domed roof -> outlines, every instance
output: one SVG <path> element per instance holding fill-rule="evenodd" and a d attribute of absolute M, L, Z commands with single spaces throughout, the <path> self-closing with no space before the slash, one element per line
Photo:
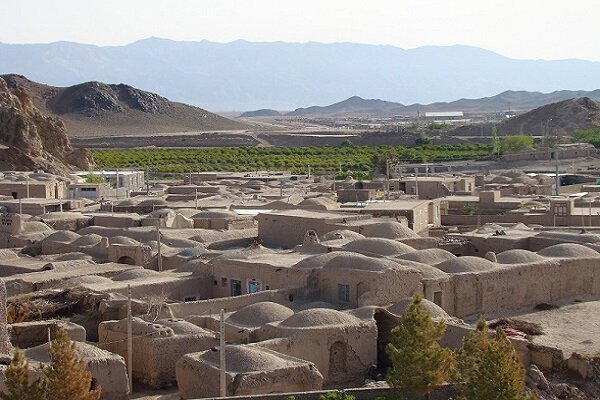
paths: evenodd
<path fill-rule="evenodd" d="M 536 253 L 528 250 L 520 249 L 511 249 L 496 255 L 497 262 L 503 264 L 520 264 L 531 263 L 539 261 L 544 260 L 544 258 Z"/>
<path fill-rule="evenodd" d="M 297 365 L 298 363 L 291 360 L 280 357 L 277 353 L 262 347 L 254 346 L 226 345 L 225 349 L 227 360 L 227 371 L 240 373 L 256 371 L 272 370 L 289 367 L 291 365 Z M 220 355 L 219 351 L 213 351 L 209 350 L 200 354 L 199 358 L 214 365 L 219 365 Z"/>
<path fill-rule="evenodd" d="M 572 243 L 563 243 L 555 245 L 543 249 L 537 252 L 539 255 L 547 257 L 570 258 L 600 257 L 600 253 L 590 248 L 580 244 Z"/>
<path fill-rule="evenodd" d="M 212 333 L 190 322 L 186 321 L 182 319 L 162 319 L 155 322 L 164 326 L 172 329 L 175 334 L 202 334 L 209 335 L 214 337 L 214 333 Z"/>
<path fill-rule="evenodd" d="M 91 234 L 84 235 L 72 242 L 72 244 L 80 246 L 92 246 L 98 244 L 102 240 L 102 236 L 93 233 Z"/>
<path fill-rule="evenodd" d="M 364 235 L 350 230 L 340 229 L 342 230 L 336 230 L 328 232 L 321 236 L 321 241 L 326 241 L 343 239 L 354 240 L 364 238 Z"/>
<path fill-rule="evenodd" d="M 82 236 L 74 232 L 64 230 L 60 230 L 47 236 L 44 240 L 47 241 L 59 242 L 70 243 L 77 239 L 81 237 Z"/>
<path fill-rule="evenodd" d="M 402 254 L 414 251 L 414 248 L 407 245 L 391 239 L 375 237 L 377 238 L 368 238 L 358 239 L 348 243 L 342 247 L 346 250 L 369 254 L 374 254 L 388 256 Z"/>
<path fill-rule="evenodd" d="M 315 309 L 309 309 L 298 312 L 280 323 L 281 326 L 293 328 L 314 327 L 332 325 L 357 325 L 362 322 L 356 317 L 347 313 L 331 309 L 323 308 L 317 308 Z"/>
<path fill-rule="evenodd" d="M 58 219 L 61 220 L 78 219 L 85 218 L 85 217 L 82 213 L 78 212 L 70 212 L 67 211 L 63 212 L 49 212 L 38 216 L 42 221 L 45 220 L 54 220 Z"/>
<path fill-rule="evenodd" d="M 449 319 L 451 317 L 441 307 L 434 303 L 426 299 L 421 299 L 420 305 L 422 309 L 426 311 L 432 318 Z M 386 307 L 387 310 L 391 313 L 398 316 L 403 316 L 406 310 L 413 302 L 413 298 L 406 298 L 401 300 Z"/>
<path fill-rule="evenodd" d="M 113 281 L 123 281 L 144 278 L 159 275 L 157 271 L 140 268 L 128 270 L 117 275 L 112 278 Z"/>
<path fill-rule="evenodd" d="M 270 322 L 282 321 L 293 315 L 294 313 L 291 309 L 280 304 L 272 302 L 261 302 L 249 305 L 235 312 L 228 317 L 228 321 L 238 325 L 252 327 L 259 327 Z"/>
<path fill-rule="evenodd" d="M 507 184 L 512 182 L 512 178 L 505 176 L 495 176 L 491 181 L 491 183 L 503 184 Z"/>
<path fill-rule="evenodd" d="M 325 197 L 318 197 L 314 198 L 309 198 L 304 200 L 298 204 L 299 207 L 303 207 L 321 209 L 326 210 L 338 206 L 335 202 L 329 198 Z"/>
<path fill-rule="evenodd" d="M 363 228 L 363 234 L 367 237 L 376 237 L 392 239 L 397 239 L 416 238 L 420 237 L 418 234 L 409 228 L 394 220 L 366 225 Z"/>
<path fill-rule="evenodd" d="M 138 204 L 139 200 L 134 198 L 129 198 L 114 204 L 118 207 L 134 206 Z"/>
<path fill-rule="evenodd" d="M 433 266 L 423 263 L 410 260 L 406 260 L 398 258 L 395 258 L 394 261 L 397 262 L 400 266 L 409 268 L 414 269 L 420 272 L 425 279 L 443 279 L 448 277 L 448 274 Z"/>
<path fill-rule="evenodd" d="M 327 261 L 323 267 L 325 269 L 348 269 L 379 272 L 389 269 L 400 269 L 399 265 L 393 261 L 388 259 L 370 257 L 357 253 L 337 251 L 329 254 L 335 254 L 329 261 Z"/>
<path fill-rule="evenodd" d="M 105 277 L 93 275 L 88 275 L 86 276 L 80 276 L 68 279 L 63 285 L 67 287 L 71 287 L 80 285 L 93 284 L 98 284 L 115 283 L 110 279 Z"/>
<path fill-rule="evenodd" d="M 133 239 L 128 237 L 122 236 L 115 236 L 109 238 L 109 242 L 112 246 L 112 244 L 131 245 L 138 245 L 141 243 Z"/>
<path fill-rule="evenodd" d="M 307 269 L 312 269 L 321 268 L 330 260 L 336 256 L 338 252 L 331 252 L 329 253 L 319 254 L 307 257 L 295 264 L 292 268 Z"/>
<path fill-rule="evenodd" d="M 55 258 L 56 261 L 64 261 L 81 260 L 92 261 L 93 257 L 87 254 L 79 252 L 72 252 L 68 253 L 65 253 L 61 254 L 56 257 Z"/>
<path fill-rule="evenodd" d="M 472 256 L 463 256 L 447 260 L 435 265 L 435 267 L 447 273 L 479 272 L 494 269 L 495 267 L 494 263 L 486 259 Z"/>
<path fill-rule="evenodd" d="M 164 199 L 160 198 L 148 198 L 150 199 L 145 199 L 139 202 L 138 205 L 141 206 L 167 206 L 168 204 Z"/>
<path fill-rule="evenodd" d="M 414 251 L 397 256 L 400 259 L 413 261 L 430 265 L 439 263 L 448 260 L 456 258 L 456 256 L 448 251 L 440 248 L 431 248 L 429 249 L 423 249 Z"/>
<path fill-rule="evenodd" d="M 219 209 L 206 209 L 208 210 L 203 210 L 192 216 L 192 219 L 230 219 L 237 218 L 238 214 L 233 210 Z"/>
<path fill-rule="evenodd" d="M 202 247 L 198 246 L 197 247 L 187 248 L 180 251 L 180 252 L 176 255 L 181 257 L 188 258 L 198 257 L 208 252 L 207 248 Z"/>

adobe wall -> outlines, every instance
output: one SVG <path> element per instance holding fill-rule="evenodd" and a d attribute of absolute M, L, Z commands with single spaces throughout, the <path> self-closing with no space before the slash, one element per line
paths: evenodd
<path fill-rule="evenodd" d="M 140 334 L 134 334 L 132 362 L 134 379 L 152 388 L 163 388 L 172 386 L 176 384 L 176 375 L 175 366 L 180 357 L 189 353 L 206 350 L 218 344 L 218 339 L 212 336 L 196 335 L 177 335 L 169 337 L 144 337 Z M 108 324 L 102 323 L 99 327 L 99 346 L 104 349 L 120 355 L 127 359 L 127 332 L 116 332 L 106 328 Z"/>
<path fill-rule="evenodd" d="M 7 294 L 6 288 L 3 280 L 0 279 L 0 355 L 9 355 L 12 349 L 9 339 L 7 324 L 7 310 L 6 306 Z"/>
<path fill-rule="evenodd" d="M 287 328 L 279 326 L 266 325 L 266 329 L 255 332 L 259 341 L 258 345 L 272 350 L 308 361 L 313 362 L 324 377 L 324 385 L 347 383 L 355 381 L 363 382 L 368 375 L 368 371 L 371 366 L 377 364 L 377 327 L 375 321 L 360 324 L 360 326 L 349 326 L 345 325 L 309 327 L 305 328 Z M 279 337 L 286 337 L 282 340 L 268 340 Z"/>
<path fill-rule="evenodd" d="M 312 230 L 316 232 L 318 236 L 322 235 L 337 228 L 329 224 L 326 219 L 316 219 L 286 216 L 259 215 L 258 234 L 261 241 L 267 245 L 277 247 L 290 248 L 303 243 L 306 232 Z"/>
<path fill-rule="evenodd" d="M 316 289 L 320 295 L 319 299 L 334 303 L 342 303 L 338 297 L 338 284 L 348 285 L 350 292 L 348 305 L 352 307 L 359 307 L 367 305 L 385 305 L 408 297 L 412 297 L 414 293 L 422 291 L 421 285 L 422 275 L 416 270 L 385 270 L 381 272 L 367 271 L 352 269 L 330 269 L 326 268 L 318 272 L 320 278 Z"/>
<path fill-rule="evenodd" d="M 503 265 L 494 270 L 477 273 L 470 273 L 454 274 L 451 278 L 453 295 L 449 296 L 450 302 L 443 307 L 451 314 L 459 318 L 468 316 L 509 309 L 516 309 L 527 306 L 533 306 L 540 303 L 549 303 L 584 295 L 600 295 L 600 281 L 598 274 L 600 267 L 598 258 L 585 259 L 581 258 L 571 259 L 549 259 L 538 263 L 514 265 Z"/>
<path fill-rule="evenodd" d="M 285 267 L 263 263 L 258 263 L 246 262 L 238 260 L 215 260 L 213 263 L 213 274 L 214 280 L 218 283 L 213 286 L 212 297 L 226 297 L 231 295 L 231 279 L 242 281 L 242 294 L 248 294 L 248 286 L 249 282 L 254 281 L 260 283 L 260 290 L 270 290 L 305 287 L 307 279 L 310 274 L 310 270 Z"/>

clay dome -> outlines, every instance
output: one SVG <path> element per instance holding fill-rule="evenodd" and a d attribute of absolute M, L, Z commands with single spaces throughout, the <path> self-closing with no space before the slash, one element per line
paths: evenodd
<path fill-rule="evenodd" d="M 164 207 L 168 206 L 168 204 L 164 199 L 160 198 L 151 198 L 149 199 L 145 199 L 139 202 L 138 205 L 144 207 L 150 206 L 151 207 L 153 206 L 158 207 L 156 206 Z"/>
<path fill-rule="evenodd" d="M 235 211 L 222 209 L 206 209 L 208 210 L 203 210 L 192 216 L 192 219 L 233 219 L 238 217 L 238 215 Z"/>
<path fill-rule="evenodd" d="M 162 209 L 155 210 L 149 213 L 148 216 L 150 218 L 173 218 L 175 215 L 175 211 L 172 210 L 167 208 L 160 208 Z"/>
<path fill-rule="evenodd" d="M 96 245 L 101 242 L 102 238 L 102 236 L 95 234 L 86 234 L 88 235 L 84 235 L 72 242 L 72 244 L 79 246 L 91 246 Z"/>
<path fill-rule="evenodd" d="M 93 284 L 107 284 L 115 283 L 110 279 L 105 277 L 92 275 L 82 276 L 72 278 L 66 281 L 64 284 L 65 287 L 71 287 L 80 285 Z"/>
<path fill-rule="evenodd" d="M 425 310 L 432 318 L 448 319 L 451 317 L 441 307 L 434 303 L 426 299 L 422 299 L 420 304 L 421 308 Z M 413 302 L 413 298 L 406 298 L 392 304 L 386 308 L 389 312 L 395 315 L 399 316 L 403 316 L 406 310 Z"/>
<path fill-rule="evenodd" d="M 340 229 L 342 230 L 336 230 L 328 232 L 321 236 L 321 241 L 339 240 L 342 239 L 355 240 L 359 239 L 364 238 L 364 235 L 350 230 Z"/>
<path fill-rule="evenodd" d="M 537 253 L 522 249 L 511 249 L 496 255 L 497 262 L 501 264 L 520 264 L 531 263 L 539 261 L 544 260 L 544 257 L 537 254 Z"/>
<path fill-rule="evenodd" d="M 390 221 L 372 224 L 368 224 L 363 227 L 363 232 L 364 236 L 369 237 L 375 237 L 393 239 L 420 238 L 420 236 L 415 232 L 409 228 L 394 220 L 395 221 Z"/>
<path fill-rule="evenodd" d="M 495 264 L 486 259 L 472 256 L 463 256 L 441 262 L 441 263 L 435 265 L 435 267 L 447 273 L 479 272 L 490 270 L 495 268 Z"/>
<path fill-rule="evenodd" d="M 333 208 L 337 206 L 337 204 L 333 202 L 330 198 L 322 197 L 315 198 L 309 198 L 304 200 L 298 204 L 299 207 L 303 207 L 316 209 L 327 210 Z"/>
<path fill-rule="evenodd" d="M 407 268 L 415 269 L 421 273 L 424 279 L 444 279 L 448 277 L 448 274 L 433 266 L 429 265 L 425 263 L 417 262 L 410 260 L 406 260 L 397 258 L 393 260 L 400 266 Z"/>
<path fill-rule="evenodd" d="M 238 325 L 252 327 L 259 327 L 268 323 L 278 321 L 282 321 L 288 318 L 294 314 L 292 310 L 280 304 L 272 302 L 261 302 L 249 305 L 235 312 L 228 317 L 228 322 Z"/>
<path fill-rule="evenodd" d="M 155 276 L 160 275 L 157 271 L 140 268 L 135 268 L 137 269 L 132 269 L 121 273 L 117 275 L 112 278 L 113 281 L 123 281 L 137 279 L 141 279 Z"/>
<path fill-rule="evenodd" d="M 491 181 L 491 183 L 502 184 L 508 184 L 512 182 L 512 178 L 505 176 L 495 176 Z"/>
<path fill-rule="evenodd" d="M 323 308 L 317 308 L 315 309 L 309 309 L 298 312 L 280 323 L 281 326 L 286 327 L 295 328 L 314 327 L 332 325 L 357 325 L 362 322 L 356 317 L 347 313 L 331 309 Z"/>
<path fill-rule="evenodd" d="M 345 250 L 368 254 L 373 254 L 387 256 L 402 254 L 414 251 L 414 248 L 407 245 L 391 239 L 373 237 L 360 239 L 348 243 L 343 246 Z"/>
<path fill-rule="evenodd" d="M 109 237 L 109 242 L 112 246 L 113 244 L 128 245 L 133 245 L 135 246 L 140 244 L 140 242 L 139 242 L 134 239 L 123 236 L 115 236 L 110 238 Z"/>
<path fill-rule="evenodd" d="M 369 271 L 380 272 L 389 269 L 396 269 L 400 268 L 399 264 L 389 259 L 377 258 L 370 257 L 360 254 L 349 252 L 337 251 L 339 252 L 328 253 L 335 255 L 328 261 L 327 261 L 323 267 L 325 269 L 347 269 Z"/>
<path fill-rule="evenodd" d="M 177 253 L 177 256 L 185 258 L 191 258 L 198 257 L 208 252 L 207 248 L 196 246 L 198 247 L 193 247 L 184 249 Z"/>
<path fill-rule="evenodd" d="M 448 251 L 440 248 L 432 248 L 428 249 L 417 250 L 397 256 L 398 259 L 408 260 L 420 263 L 431 265 L 439 263 L 448 260 L 456 258 L 456 256 Z"/>
<path fill-rule="evenodd" d="M 47 236 L 44 240 L 56 242 L 70 243 L 77 239 L 81 237 L 82 236 L 74 232 L 62 230 L 51 234 Z"/>
<path fill-rule="evenodd" d="M 600 253 L 590 248 L 580 244 L 572 243 L 563 243 L 555 245 L 543 249 L 537 252 L 539 255 L 547 257 L 568 258 L 600 257 Z"/>
<path fill-rule="evenodd" d="M 203 334 L 214 337 L 214 333 L 208 331 L 190 322 L 186 321 L 182 319 L 162 319 L 155 322 L 161 325 L 172 329 L 175 334 Z"/>
<path fill-rule="evenodd" d="M 328 261 L 337 256 L 337 252 L 331 252 L 329 253 L 319 254 L 305 258 L 294 265 L 293 268 L 307 269 L 311 269 L 322 268 Z"/>
<path fill-rule="evenodd" d="M 253 346 L 226 345 L 227 371 L 242 373 L 246 372 L 272 370 L 289 367 L 291 365 L 297 365 L 297 363 L 281 357 L 274 352 L 262 347 Z M 209 350 L 200 354 L 199 358 L 214 365 L 218 365 L 220 357 L 219 351 L 213 351 Z"/>

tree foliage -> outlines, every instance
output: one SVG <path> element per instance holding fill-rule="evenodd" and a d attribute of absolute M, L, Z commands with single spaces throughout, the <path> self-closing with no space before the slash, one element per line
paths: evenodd
<path fill-rule="evenodd" d="M 478 209 L 477 205 L 474 203 L 469 202 L 464 204 L 462 210 L 464 215 L 474 215 L 477 213 Z"/>
<path fill-rule="evenodd" d="M 338 391 L 334 391 L 328 392 L 324 394 L 319 397 L 319 400 L 355 400 L 355 396 L 351 395 L 341 390 Z"/>
<path fill-rule="evenodd" d="M 536 395 L 529 395 L 525 393 L 525 370 L 517 355 L 515 350 L 502 329 L 497 330 L 495 338 L 491 341 L 485 321 L 480 321 L 476 330 L 465 337 L 458 358 L 458 366 L 456 376 L 458 390 L 461 395 L 458 400 L 534 400 Z"/>
<path fill-rule="evenodd" d="M 0 399 L 5 400 L 45 400 L 46 397 L 42 389 L 42 384 L 40 378 L 30 383 L 29 374 L 29 368 L 28 363 L 25 359 L 22 351 L 17 348 L 10 364 L 4 372 L 4 381 L 7 391 L 0 394 Z"/>
<path fill-rule="evenodd" d="M 534 140 L 532 136 L 524 135 L 509 135 L 499 139 L 499 147 L 501 153 L 517 151 L 528 148 L 534 148 Z"/>
<path fill-rule="evenodd" d="M 576 142 L 581 142 L 593 144 L 595 148 L 600 148 L 600 128 L 595 128 L 597 129 L 577 130 L 573 133 L 573 140 Z"/>
<path fill-rule="evenodd" d="M 421 306 L 421 296 L 415 296 L 411 305 L 406 309 L 401 324 L 392 330 L 392 339 L 386 349 L 392 365 L 386 376 L 386 380 L 393 388 L 401 390 L 405 389 L 428 392 L 430 386 L 443 383 L 450 375 L 454 365 L 454 355 L 450 350 L 442 347 L 439 343 L 447 327 L 441 322 L 434 322 L 429 314 Z"/>
<path fill-rule="evenodd" d="M 92 376 L 86 369 L 84 361 L 75 352 L 75 342 L 71 341 L 65 330 L 60 329 L 55 338 L 50 344 L 48 349 L 51 361 L 49 365 L 41 369 L 42 377 L 34 382 L 29 383 L 29 367 L 21 351 L 16 349 L 13 359 L 5 374 L 4 381 L 8 392 L 0 394 L 0 399 L 5 400 L 99 400 L 101 395 L 101 388 L 91 389 L 92 383 Z"/>

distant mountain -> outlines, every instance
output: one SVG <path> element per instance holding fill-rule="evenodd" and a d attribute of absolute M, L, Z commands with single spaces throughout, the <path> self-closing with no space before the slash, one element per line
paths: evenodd
<path fill-rule="evenodd" d="M 11 90 L 17 90 L 26 93 L 42 113 L 60 118 L 64 123 L 70 136 L 99 136 L 115 134 L 135 134 L 166 133 L 192 131 L 245 129 L 249 126 L 242 123 L 230 120 L 202 109 L 184 104 L 173 102 L 156 94 L 140 90 L 124 84 L 113 85 L 96 82 L 88 82 L 68 87 L 55 87 L 31 81 L 21 75 L 10 74 L 1 76 Z"/>
<path fill-rule="evenodd" d="M 523 134 L 539 136 L 548 135 L 571 135 L 576 129 L 583 129 L 600 128 L 600 103 L 594 101 L 587 97 L 571 99 L 546 105 L 517 116 L 507 119 L 496 125 L 498 133 L 502 135 Z M 449 134 L 463 136 L 479 136 L 481 132 L 481 125 L 469 125 L 456 128 Z M 491 126 L 485 126 L 484 135 L 489 135 L 491 131 Z"/>
<path fill-rule="evenodd" d="M 35 80 L 59 86 L 67 86 L 87 81 L 120 82 L 186 103 L 206 107 L 211 110 L 249 110 L 268 108 L 287 110 L 319 104 L 328 104 L 356 95 L 366 98 L 377 98 L 404 104 L 450 101 L 461 98 L 480 98 L 513 89 L 546 92 L 564 89 L 596 89 L 600 80 L 600 63 L 580 60 L 545 61 L 541 60 L 514 60 L 480 48 L 464 46 L 429 46 L 406 50 L 396 47 L 341 43 L 330 44 L 314 43 L 257 43 L 238 41 L 229 43 L 195 42 L 179 42 L 151 37 L 128 45 L 102 47 L 65 42 L 45 44 L 0 44 L 0 73 L 21 73 Z"/>
<path fill-rule="evenodd" d="M 600 89 L 592 91 L 570 91 L 564 90 L 547 93 L 520 91 L 506 91 L 494 96 L 477 99 L 463 99 L 451 102 L 441 102 L 423 105 L 419 104 L 407 105 L 375 99 L 365 99 L 355 96 L 343 101 L 326 106 L 313 106 L 306 108 L 299 108 L 285 115 L 292 116 L 307 116 L 311 115 L 332 116 L 391 116 L 400 114 L 413 115 L 419 112 L 448 111 L 462 111 L 466 113 L 486 113 L 510 110 L 527 111 L 548 104 L 574 98 L 587 97 L 596 101 L 600 101 Z"/>
<path fill-rule="evenodd" d="M 268 117 L 281 116 L 282 114 L 278 111 L 271 109 L 259 109 L 261 110 L 249 111 L 245 112 L 240 115 L 240 117 L 244 118 L 257 117 Z"/>

